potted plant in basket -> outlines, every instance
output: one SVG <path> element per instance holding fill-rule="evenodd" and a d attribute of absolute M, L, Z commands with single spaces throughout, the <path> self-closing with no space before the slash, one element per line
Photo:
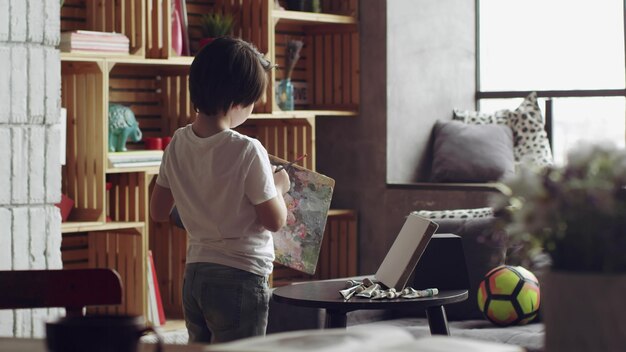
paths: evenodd
<path fill-rule="evenodd" d="M 201 18 L 201 28 L 203 36 L 199 43 L 199 48 L 201 48 L 205 45 L 211 43 L 215 38 L 231 34 L 234 24 L 234 19 L 232 15 L 228 14 L 216 13 L 204 14 Z"/>
<path fill-rule="evenodd" d="M 567 166 L 550 166 L 538 171 L 523 166 L 516 176 L 505 180 L 501 188 L 503 194 L 493 197 L 494 210 L 500 214 L 511 241 L 520 247 L 526 258 L 531 258 L 544 251 L 551 259 L 550 271 L 546 274 L 542 283 L 542 310 L 546 328 L 546 351 L 621 351 L 626 345 L 626 304 L 624 298 L 626 294 L 626 150 L 608 145 L 586 145 L 569 152 Z"/>

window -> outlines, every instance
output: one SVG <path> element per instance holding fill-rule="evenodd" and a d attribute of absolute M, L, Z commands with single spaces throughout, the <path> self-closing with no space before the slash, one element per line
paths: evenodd
<path fill-rule="evenodd" d="M 521 99 L 499 99 L 508 96 L 512 96 L 511 92 L 537 91 L 540 97 L 553 98 L 552 122 L 553 152 L 557 163 L 564 163 L 567 150 L 582 141 L 611 141 L 624 147 L 626 116 L 626 81 L 624 47 L 624 0 L 478 0 L 478 31 L 479 102 L 480 110 L 488 112 L 504 108 L 515 108 Z"/>

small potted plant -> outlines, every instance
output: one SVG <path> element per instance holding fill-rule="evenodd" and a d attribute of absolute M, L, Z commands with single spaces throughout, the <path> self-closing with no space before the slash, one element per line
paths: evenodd
<path fill-rule="evenodd" d="M 216 12 L 203 15 L 201 19 L 201 28 L 203 36 L 199 43 L 201 48 L 211 42 L 216 38 L 230 34 L 233 28 L 234 24 L 234 19 L 232 15 L 228 14 L 222 14 Z"/>
<path fill-rule="evenodd" d="M 494 211 L 501 217 L 509 238 L 522 254 L 531 257 L 543 252 L 551 258 L 550 269 L 545 275 L 542 284 L 542 309 L 546 330 L 546 351 L 604 351 L 623 350 L 626 339 L 626 317 L 623 313 L 623 296 L 626 292 L 626 150 L 609 145 L 583 145 L 569 152 L 567 165 L 534 169 L 523 166 L 514 177 L 505 180 L 501 189 L 502 193 L 493 198 Z"/>

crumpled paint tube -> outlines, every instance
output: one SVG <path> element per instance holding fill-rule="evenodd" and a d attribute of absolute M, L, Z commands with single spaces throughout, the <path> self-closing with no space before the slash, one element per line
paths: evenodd
<path fill-rule="evenodd" d="M 398 292 L 393 288 L 386 290 L 381 289 L 380 285 L 373 282 L 368 278 L 366 278 L 361 282 L 354 280 L 350 280 L 346 282 L 346 288 L 340 291 L 340 293 L 346 301 L 355 296 L 377 300 L 384 299 L 394 299 L 399 297 L 407 299 L 410 299 L 426 297 L 432 297 L 438 295 L 439 291 L 437 288 L 430 288 L 422 290 L 416 290 L 410 287 L 406 287 L 400 292 Z"/>

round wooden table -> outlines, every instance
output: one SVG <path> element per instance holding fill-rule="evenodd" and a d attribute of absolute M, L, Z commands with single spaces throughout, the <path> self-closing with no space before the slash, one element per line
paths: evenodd
<path fill-rule="evenodd" d="M 319 281 L 312 281 L 292 284 L 274 289 L 272 298 L 277 302 L 299 306 L 317 308 L 324 308 L 326 312 L 326 328 L 346 327 L 347 321 L 346 313 L 351 311 L 368 309 L 372 310 L 377 309 L 402 310 L 403 311 L 425 309 L 427 314 L 431 335 L 449 335 L 449 331 L 445 312 L 444 305 L 464 301 L 468 296 L 468 290 L 464 289 L 454 290 L 440 290 L 438 296 L 409 299 L 400 298 L 375 300 L 353 296 L 349 301 L 343 298 L 339 291 L 346 288 L 346 283 L 350 278 Z"/>

